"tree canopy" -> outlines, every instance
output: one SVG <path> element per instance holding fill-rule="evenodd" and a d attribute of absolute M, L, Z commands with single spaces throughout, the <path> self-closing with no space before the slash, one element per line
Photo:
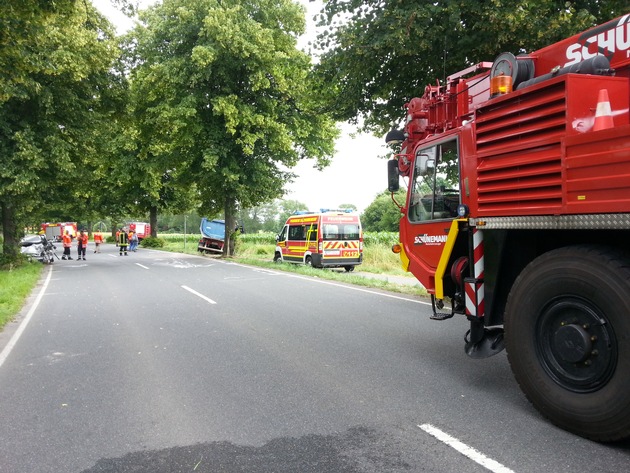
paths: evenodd
<path fill-rule="evenodd" d="M 48 204 L 53 208 L 72 204 L 79 195 L 73 191 L 79 182 L 90 186 L 90 169 L 99 152 L 103 130 L 107 129 L 108 117 L 117 93 L 117 81 L 112 71 L 117 52 L 110 24 L 89 3 L 66 0 L 51 2 L 27 0 L 21 2 L 1 1 L 0 34 L 0 153 L 3 165 L 0 171 L 0 200 L 5 254 L 14 254 L 17 250 L 15 243 L 19 226 L 33 210 Z"/>
<path fill-rule="evenodd" d="M 482 0 L 475 2 L 464 0 L 327 0 L 319 19 L 328 29 L 317 39 L 318 63 L 297 48 L 297 39 L 305 30 L 304 7 L 292 0 L 163 0 L 140 14 L 142 24 L 123 38 L 116 38 L 111 24 L 86 0 L 0 0 L 0 203 L 5 255 L 17 253 L 16 239 L 24 223 L 41 217 L 68 220 L 109 218 L 113 221 L 130 212 L 149 214 L 196 211 L 205 215 L 224 215 L 230 229 L 235 215 L 281 198 L 292 168 L 300 159 L 313 158 L 320 169 L 330 163 L 337 133 L 334 121 L 355 121 L 379 135 L 402 119 L 402 106 L 413 97 L 422 95 L 426 86 L 481 60 L 489 61 L 502 52 L 531 51 L 627 12 L 627 0 L 554 1 L 550 0 Z M 135 0 L 109 0 L 126 12 L 134 12 Z"/>
<path fill-rule="evenodd" d="M 481 61 L 491 61 L 502 52 L 529 52 L 553 43 L 627 12 L 627 0 L 583 0 L 573 1 L 541 0 L 437 0 L 327 0 L 318 22 L 326 28 L 317 40 L 316 46 L 321 55 L 318 70 L 322 95 L 327 96 L 328 108 L 338 120 L 361 121 L 366 129 L 381 134 L 403 118 L 402 106 L 414 97 L 422 96 L 427 85 L 442 81 L 449 75 Z"/>
<path fill-rule="evenodd" d="M 333 153 L 337 129 L 312 92 L 310 57 L 296 48 L 297 38 L 304 30 L 304 9 L 289 0 L 165 0 L 140 14 L 145 26 L 138 27 L 130 37 L 132 96 L 139 159 L 147 177 L 146 189 L 154 205 L 163 200 L 158 191 L 166 174 L 176 188 L 189 188 L 194 184 L 198 193 L 201 212 L 209 214 L 224 213 L 227 228 L 234 228 L 233 217 L 238 208 L 249 208 L 281 196 L 284 183 L 291 177 L 290 169 L 300 159 L 313 158 L 322 166 L 327 164 Z"/>

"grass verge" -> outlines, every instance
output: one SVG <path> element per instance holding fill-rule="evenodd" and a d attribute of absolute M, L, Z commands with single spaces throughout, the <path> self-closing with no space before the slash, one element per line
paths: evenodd
<path fill-rule="evenodd" d="M 29 262 L 16 267 L 4 270 L 0 270 L 0 328 L 15 318 L 23 306 L 26 300 L 36 285 L 45 266 L 38 262 Z"/>

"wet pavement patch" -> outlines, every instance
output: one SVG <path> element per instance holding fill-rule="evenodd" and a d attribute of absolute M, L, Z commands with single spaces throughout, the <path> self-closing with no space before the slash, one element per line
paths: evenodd
<path fill-rule="evenodd" d="M 298 438 L 287 437 L 274 439 L 260 447 L 238 445 L 228 442 L 203 443 L 182 447 L 134 452 L 119 458 L 101 459 L 91 468 L 81 473 L 176 473 L 180 472 L 221 473 L 309 473 L 314 472 L 341 473 L 393 472 L 408 471 L 411 467 L 400 459 L 400 453 L 388 443 L 385 437 L 367 428 L 355 427 L 340 435 L 309 435 Z"/>

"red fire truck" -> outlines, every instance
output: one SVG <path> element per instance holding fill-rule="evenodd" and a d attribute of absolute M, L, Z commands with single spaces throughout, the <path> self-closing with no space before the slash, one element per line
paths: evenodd
<path fill-rule="evenodd" d="M 69 230 L 73 238 L 75 238 L 77 233 L 77 222 L 57 222 L 53 223 L 47 222 L 41 224 L 41 229 L 49 240 L 54 241 L 61 241 L 62 237 L 66 230 Z"/>
<path fill-rule="evenodd" d="M 274 262 L 282 261 L 286 262 L 307 264 L 317 268 L 328 267 L 342 267 L 349 272 L 362 263 L 363 251 L 363 237 L 360 220 L 358 214 L 343 210 L 335 210 L 323 209 L 319 212 L 311 212 L 299 211 L 288 218 L 281 232 L 277 237 Z"/>
<path fill-rule="evenodd" d="M 146 238 L 151 236 L 151 227 L 149 223 L 141 222 L 128 222 L 126 226 L 128 227 L 130 231 L 134 231 L 137 235 L 140 241 Z"/>
<path fill-rule="evenodd" d="M 483 62 L 448 77 L 445 83 L 426 87 L 424 95 L 408 102 L 404 129 L 389 131 L 385 141 L 400 145 L 400 152 L 388 163 L 389 191 L 396 192 L 401 175 L 408 187 L 405 203 L 401 203 L 400 244 L 394 246 L 406 270 L 414 274 L 431 295 L 434 320 L 465 316 L 471 324 L 464 341 L 467 355 L 481 359 L 505 349 L 517 382 L 533 405 L 556 425 L 598 442 L 630 439 L 630 14 L 527 55 L 500 54 L 494 62 Z"/>

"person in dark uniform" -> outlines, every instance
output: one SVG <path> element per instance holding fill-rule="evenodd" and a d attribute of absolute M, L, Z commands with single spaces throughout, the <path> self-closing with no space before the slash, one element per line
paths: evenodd
<path fill-rule="evenodd" d="M 122 256 L 124 251 L 124 255 L 126 256 L 128 255 L 127 250 L 129 241 L 127 232 L 123 230 L 125 229 L 120 229 L 118 236 L 118 240 L 119 252 L 120 256 Z"/>

